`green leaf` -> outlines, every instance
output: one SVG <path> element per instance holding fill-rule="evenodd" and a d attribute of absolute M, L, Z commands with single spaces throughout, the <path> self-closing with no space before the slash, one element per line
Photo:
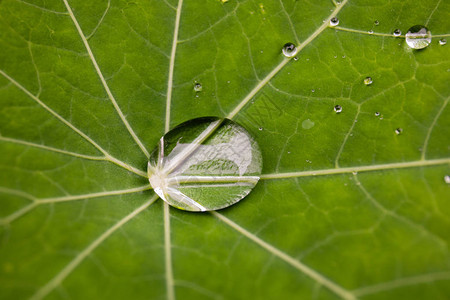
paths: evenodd
<path fill-rule="evenodd" d="M 440 45 L 438 40 L 450 36 L 449 1 L 390 1 L 344 0 L 341 4 L 328 0 L 313 1 L 275 0 L 244 1 L 196 0 L 107 1 L 57 0 L 1 0 L 0 5 L 0 287 L 1 299 L 212 299 L 447 299 L 450 294 L 450 222 L 449 185 L 444 178 L 450 174 L 449 45 Z M 163 133 L 186 120 L 206 116 L 229 117 L 247 128 L 260 145 L 264 163 L 262 179 L 248 197 L 229 208 L 211 213 L 190 213 L 168 207 L 150 188 L 146 173 L 149 151 L 155 147 Z M 432 43 L 424 50 L 412 50 L 406 45 L 404 35 L 412 25 L 425 25 L 433 35 Z M 297 45 L 297 59 L 285 58 L 280 50 L 288 41 Z M 338 27 L 328 27 L 330 18 L 339 17 Z M 202 91 L 194 92 L 194 84 L 201 83 Z M 403 31 L 400 37 L 392 36 L 395 29 Z M 374 79 L 371 85 L 363 84 L 366 77 Z M 340 105 L 343 112 L 335 113 L 334 106 Z"/>

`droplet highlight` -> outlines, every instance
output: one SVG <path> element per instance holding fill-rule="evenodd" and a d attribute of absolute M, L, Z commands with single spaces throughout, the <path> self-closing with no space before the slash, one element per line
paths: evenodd
<path fill-rule="evenodd" d="M 339 23 L 339 19 L 335 17 L 334 16 L 331 20 L 330 18 L 330 26 L 334 26 L 333 27 L 338 25 Z"/>
<path fill-rule="evenodd" d="M 366 77 L 363 82 L 364 82 L 365 85 L 370 85 L 374 82 L 373 81 L 371 77 Z"/>
<path fill-rule="evenodd" d="M 233 121 L 216 117 L 205 117 L 188 121 L 179 125 L 164 135 L 151 154 L 147 171 L 150 183 L 155 192 L 168 204 L 179 209 L 190 211 L 208 211 L 221 209 L 236 203 L 249 194 L 258 182 L 262 167 L 262 156 L 258 145 L 252 136 L 242 127 Z"/>
<path fill-rule="evenodd" d="M 337 114 L 342 112 L 342 107 L 340 105 L 336 105 L 335 107 L 334 105 L 334 110 Z"/>
<path fill-rule="evenodd" d="M 431 33 L 425 26 L 419 25 L 415 25 L 409 29 L 405 36 L 407 45 L 411 48 L 414 49 L 422 49 L 427 47 L 431 42 Z"/>
<path fill-rule="evenodd" d="M 445 38 L 443 38 L 439 40 L 439 43 L 442 47 L 442 45 L 446 45 L 447 41 Z"/>
<path fill-rule="evenodd" d="M 295 56 L 297 52 L 297 50 L 296 46 L 292 43 L 286 43 L 283 47 L 282 52 L 284 56 L 289 58 Z"/>
<path fill-rule="evenodd" d="M 444 179 L 445 183 L 450 184 L 450 175 L 445 175 Z"/>

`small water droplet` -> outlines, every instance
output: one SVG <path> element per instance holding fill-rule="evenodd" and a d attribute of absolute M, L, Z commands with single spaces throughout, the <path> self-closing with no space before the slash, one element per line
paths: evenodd
<path fill-rule="evenodd" d="M 342 107 L 340 105 L 336 105 L 335 107 L 334 105 L 334 110 L 337 114 L 341 112 L 342 112 Z"/>
<path fill-rule="evenodd" d="M 400 36 L 401 34 L 401 30 L 400 29 L 396 29 L 393 31 L 393 35 L 396 36 Z"/>
<path fill-rule="evenodd" d="M 296 46 L 292 43 L 286 43 L 283 47 L 282 52 L 284 56 L 289 58 L 295 56 L 297 51 L 297 50 Z"/>
<path fill-rule="evenodd" d="M 415 25 L 409 29 L 405 36 L 407 45 L 413 49 L 422 49 L 428 46 L 431 42 L 431 33 L 425 26 L 419 25 Z"/>
<path fill-rule="evenodd" d="M 150 184 L 156 193 L 166 202 L 170 205 L 183 210 L 194 211 L 210 211 L 227 207 L 237 202 L 249 194 L 258 181 L 262 166 L 261 152 L 257 143 L 244 128 L 231 120 L 214 117 L 205 117 L 188 121 L 176 127 L 164 135 L 150 155 L 147 172 Z"/>
<path fill-rule="evenodd" d="M 293 58 L 295 59 L 293 60 L 298 61 L 299 58 L 297 56 Z"/>
<path fill-rule="evenodd" d="M 364 84 L 366 85 L 370 85 L 374 82 L 373 81 L 371 77 L 366 77 L 364 80 Z"/>
<path fill-rule="evenodd" d="M 396 130 L 395 128 L 395 132 L 398 136 L 399 135 L 403 132 L 403 129 L 401 128 L 397 128 Z"/>
<path fill-rule="evenodd" d="M 439 40 L 439 44 L 441 45 L 445 45 L 447 42 L 448 41 L 444 38 L 443 38 Z"/>
<path fill-rule="evenodd" d="M 339 5 L 343 2 L 339 1 L 334 2 L 337 4 L 335 5 Z"/>
<path fill-rule="evenodd" d="M 334 57 L 336 60 L 337 56 L 337 55 L 335 55 Z"/>
<path fill-rule="evenodd" d="M 315 89 L 312 89 L 311 92 L 314 93 L 315 91 Z"/>
<path fill-rule="evenodd" d="M 261 131 L 263 130 L 263 127 L 259 127 L 258 130 Z"/>
<path fill-rule="evenodd" d="M 380 112 L 375 112 L 375 116 L 378 116 L 376 117 L 380 116 Z"/>
<path fill-rule="evenodd" d="M 342 55 L 342 58 L 345 59 L 347 57 L 344 55 Z"/>
<path fill-rule="evenodd" d="M 374 23 L 377 27 L 378 26 L 380 22 L 377 20 L 375 20 Z"/>
<path fill-rule="evenodd" d="M 369 30 L 368 32 L 369 34 L 373 34 L 375 32 L 373 30 Z"/>
<path fill-rule="evenodd" d="M 359 173 L 357 171 L 353 171 L 352 173 L 353 175 L 357 175 Z"/>
<path fill-rule="evenodd" d="M 227 83 L 229 84 L 230 82 L 228 79 Z"/>
<path fill-rule="evenodd" d="M 384 117 L 382 116 L 381 115 L 379 119 L 382 120 L 383 120 Z"/>
<path fill-rule="evenodd" d="M 303 121 L 302 124 L 302 128 L 306 129 L 310 129 L 310 128 L 314 127 L 315 123 L 309 119 L 307 119 Z"/>
<path fill-rule="evenodd" d="M 334 26 L 333 27 L 338 25 L 339 23 L 339 19 L 335 17 L 334 16 L 331 20 L 330 18 L 330 26 Z"/>
<path fill-rule="evenodd" d="M 450 176 L 449 175 L 445 175 L 444 179 L 445 183 L 450 184 Z"/>
<path fill-rule="evenodd" d="M 194 87 L 194 91 L 197 92 L 201 92 L 202 90 L 202 85 L 199 83 L 195 83 Z"/>

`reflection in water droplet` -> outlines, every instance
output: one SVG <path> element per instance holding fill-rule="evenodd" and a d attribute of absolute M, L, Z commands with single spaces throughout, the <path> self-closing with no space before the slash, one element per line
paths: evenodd
<path fill-rule="evenodd" d="M 155 192 L 167 203 L 179 209 L 191 211 L 206 211 L 215 210 L 227 207 L 237 202 L 249 194 L 258 181 L 262 166 L 261 152 L 256 142 L 244 128 L 230 120 L 213 117 L 205 117 L 188 121 L 176 127 L 164 135 L 150 157 L 147 170 L 150 183 Z"/>
<path fill-rule="evenodd" d="M 292 43 L 286 43 L 283 47 L 282 52 L 284 56 L 289 58 L 295 56 L 296 54 L 296 50 L 297 50 L 296 46 Z"/>
<path fill-rule="evenodd" d="M 364 84 L 366 85 L 370 85 L 374 82 L 373 81 L 371 77 L 366 77 L 364 80 Z"/>
<path fill-rule="evenodd" d="M 400 36 L 401 34 L 401 30 L 399 29 L 395 29 L 393 33 L 394 36 Z"/>
<path fill-rule="evenodd" d="M 445 45 L 447 42 L 448 41 L 444 38 L 443 38 L 439 40 L 439 44 L 441 45 Z"/>
<path fill-rule="evenodd" d="M 306 129 L 310 129 L 310 128 L 314 127 L 315 123 L 309 119 L 307 119 L 303 121 L 302 124 L 302 128 Z"/>
<path fill-rule="evenodd" d="M 450 176 L 449 175 L 445 175 L 444 179 L 445 183 L 450 184 Z"/>
<path fill-rule="evenodd" d="M 403 129 L 401 128 L 397 128 L 396 130 L 395 128 L 395 132 L 398 136 L 399 135 L 403 132 Z"/>
<path fill-rule="evenodd" d="M 203 91 L 202 90 L 202 85 L 199 83 L 195 83 L 194 87 L 194 91 L 197 92 Z"/>
<path fill-rule="evenodd" d="M 405 36 L 407 45 L 414 49 L 422 49 L 428 46 L 431 42 L 431 32 L 425 27 L 421 25 L 415 25 L 409 29 Z"/>
<path fill-rule="evenodd" d="M 334 110 L 337 114 L 338 113 L 342 112 L 342 107 L 340 105 L 336 105 L 334 108 Z"/>
<path fill-rule="evenodd" d="M 339 23 L 339 19 L 335 17 L 334 16 L 331 20 L 330 18 L 330 26 L 337 26 Z"/>

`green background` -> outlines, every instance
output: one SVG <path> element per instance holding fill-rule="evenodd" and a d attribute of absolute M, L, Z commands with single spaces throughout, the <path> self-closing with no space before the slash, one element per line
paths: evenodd
<path fill-rule="evenodd" d="M 228 299 L 448 299 L 450 295 L 450 188 L 443 178 L 450 173 L 450 111 L 447 105 L 450 93 L 450 46 L 437 42 L 450 33 L 450 3 L 444 0 L 420 1 L 346 1 L 266 0 L 248 1 L 190 0 L 112 1 L 1 0 L 0 7 L 0 299 L 10 299 Z M 258 141 L 264 157 L 263 177 L 251 194 L 235 206 L 213 213 L 187 213 L 164 205 L 148 187 L 148 180 L 141 176 L 147 165 L 146 151 L 151 151 L 167 128 L 198 116 L 229 116 L 234 110 L 233 119 L 247 128 Z M 417 52 L 407 47 L 403 35 L 412 25 L 425 24 L 434 36 L 430 46 Z M 298 60 L 284 58 L 280 50 L 287 41 L 299 45 Z M 339 27 L 327 28 L 329 19 L 337 14 Z M 192 90 L 196 81 L 204 86 L 200 93 Z M 374 82 L 367 87 L 362 81 L 370 75 Z M 400 38 L 391 35 L 398 27 L 403 33 Z M 339 115 L 333 111 L 336 104 L 344 108 Z M 403 128 L 402 134 L 395 134 L 395 128 Z"/>

